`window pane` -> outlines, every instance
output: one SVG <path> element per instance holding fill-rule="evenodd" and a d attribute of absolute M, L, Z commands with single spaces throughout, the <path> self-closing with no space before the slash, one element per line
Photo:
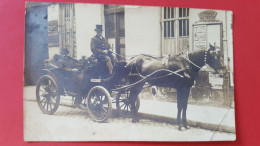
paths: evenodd
<path fill-rule="evenodd" d="M 174 37 L 174 21 L 171 21 L 171 37 Z"/>
<path fill-rule="evenodd" d="M 179 8 L 179 17 L 182 17 L 182 8 Z"/>
<path fill-rule="evenodd" d="M 182 36 L 182 29 L 183 23 L 182 25 L 182 20 L 179 20 L 179 36 Z"/>
<path fill-rule="evenodd" d="M 164 7 L 164 19 L 166 19 L 166 14 L 167 10 L 166 12 L 166 7 Z"/>
<path fill-rule="evenodd" d="M 189 19 L 187 19 L 187 36 L 189 36 Z"/>
<path fill-rule="evenodd" d="M 167 14 L 167 19 L 171 18 L 171 15 L 170 17 L 171 13 L 171 9 L 172 8 L 168 7 Z"/>
<path fill-rule="evenodd" d="M 124 19 L 125 21 L 124 17 L 124 13 L 120 13 L 118 14 L 119 24 L 119 37 L 125 37 L 125 22 Z"/>
<path fill-rule="evenodd" d="M 186 17 L 186 8 L 183 8 L 183 17 Z"/>
<path fill-rule="evenodd" d="M 106 23 L 105 28 L 106 26 L 106 33 L 108 38 L 114 38 L 115 36 L 115 30 L 116 32 L 115 28 L 116 22 L 115 24 L 116 21 L 115 14 L 109 14 L 106 18 Z"/>
<path fill-rule="evenodd" d="M 170 26 L 171 28 L 170 21 L 166 22 L 169 24 L 167 24 L 168 28 L 168 32 L 167 37 L 170 37 L 171 32 L 170 31 Z"/>
<path fill-rule="evenodd" d="M 171 8 L 171 18 L 174 18 L 174 8 Z"/>
<path fill-rule="evenodd" d="M 166 37 L 166 33 L 167 31 L 166 28 L 167 30 L 166 23 L 167 22 L 162 22 L 164 23 L 164 37 Z"/>
<path fill-rule="evenodd" d="M 187 16 L 189 16 L 189 8 L 187 8 Z"/>
<path fill-rule="evenodd" d="M 181 36 L 186 36 L 186 20 L 183 20 L 183 35 Z"/>
<path fill-rule="evenodd" d="M 106 9 L 110 9 L 123 8 L 125 6 L 123 5 L 105 5 L 104 8 Z"/>

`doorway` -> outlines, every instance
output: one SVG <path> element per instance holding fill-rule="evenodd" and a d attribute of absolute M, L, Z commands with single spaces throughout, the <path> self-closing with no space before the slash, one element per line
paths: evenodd
<path fill-rule="evenodd" d="M 111 48 L 119 55 L 116 55 L 117 59 L 125 59 L 125 19 L 124 6 L 120 5 L 106 5 L 104 6 L 105 24 L 105 37 L 107 38 L 108 42 L 111 46 Z"/>

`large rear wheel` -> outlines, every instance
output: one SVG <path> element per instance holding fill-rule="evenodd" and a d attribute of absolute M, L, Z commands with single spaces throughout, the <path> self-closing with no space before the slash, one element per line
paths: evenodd
<path fill-rule="evenodd" d="M 58 108 L 60 101 L 60 96 L 58 91 L 58 87 L 55 81 L 51 76 L 45 75 L 41 77 L 37 83 L 36 90 L 36 96 L 37 102 L 39 106 L 43 113 L 48 114 L 53 114 Z"/>

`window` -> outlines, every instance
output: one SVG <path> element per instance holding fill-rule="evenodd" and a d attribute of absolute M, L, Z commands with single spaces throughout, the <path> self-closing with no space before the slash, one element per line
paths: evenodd
<path fill-rule="evenodd" d="M 105 17 L 106 37 L 109 38 L 113 38 L 117 37 L 118 34 L 119 36 L 120 37 L 125 37 L 125 32 L 124 15 L 124 6 L 122 5 L 105 5 L 104 8 L 105 13 Z"/>
<path fill-rule="evenodd" d="M 184 36 L 189 36 L 189 8 L 180 8 L 164 7 L 163 10 L 163 21 L 162 19 L 163 27 L 163 34 L 164 38 L 172 38 L 176 36 L 175 32 L 177 28 L 175 28 L 176 26 L 176 22 L 178 22 L 179 30 L 178 28 L 179 33 L 177 32 L 181 37 Z"/>
<path fill-rule="evenodd" d="M 164 16 L 163 20 L 164 30 L 164 37 L 166 38 L 170 38 L 174 37 L 174 34 L 175 30 L 174 32 L 175 22 L 175 14 L 174 10 L 176 9 L 169 7 L 164 7 Z"/>
<path fill-rule="evenodd" d="M 179 36 L 189 36 L 189 8 L 179 8 Z"/>
<path fill-rule="evenodd" d="M 76 31 L 75 14 L 75 9 L 74 4 L 70 3 L 63 4 L 60 4 L 60 8 L 59 10 L 60 15 L 59 20 L 60 32 L 61 44 L 61 48 L 66 48 L 69 50 L 69 54 L 67 54 L 73 58 L 76 58 L 77 54 L 76 43 Z"/>

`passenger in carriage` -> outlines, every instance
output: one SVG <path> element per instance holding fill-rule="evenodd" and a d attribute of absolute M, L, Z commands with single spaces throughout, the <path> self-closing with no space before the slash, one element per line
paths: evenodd
<path fill-rule="evenodd" d="M 76 68 L 78 65 L 79 61 L 69 56 L 69 50 L 65 48 L 64 48 L 60 50 L 60 55 L 55 55 L 53 59 L 54 59 L 55 63 L 58 67 L 64 71 L 58 74 L 64 78 L 69 79 L 69 85 L 66 81 L 63 86 L 66 88 L 66 92 L 71 95 L 75 97 L 74 104 L 75 107 L 78 107 L 80 104 L 82 100 L 80 92 L 81 92 L 81 88 L 78 88 L 80 84 L 81 85 L 83 79 L 84 73 Z"/>
<path fill-rule="evenodd" d="M 115 61 L 115 57 L 112 55 L 112 51 L 110 47 L 110 46 L 106 40 L 102 35 L 102 30 L 103 32 L 102 25 L 96 25 L 96 30 L 95 28 L 96 34 L 91 40 L 91 50 L 95 58 L 97 59 L 106 66 L 107 71 L 110 77 L 112 76 L 113 70 L 113 65 Z"/>
<path fill-rule="evenodd" d="M 77 64 L 78 61 L 77 60 L 72 58 L 73 57 L 68 56 L 69 52 L 68 49 L 64 48 L 62 50 L 61 48 L 60 55 L 55 55 L 53 59 L 54 59 L 54 60 L 57 64 L 58 67 L 66 71 L 77 71 L 79 70 L 75 68 Z"/>

